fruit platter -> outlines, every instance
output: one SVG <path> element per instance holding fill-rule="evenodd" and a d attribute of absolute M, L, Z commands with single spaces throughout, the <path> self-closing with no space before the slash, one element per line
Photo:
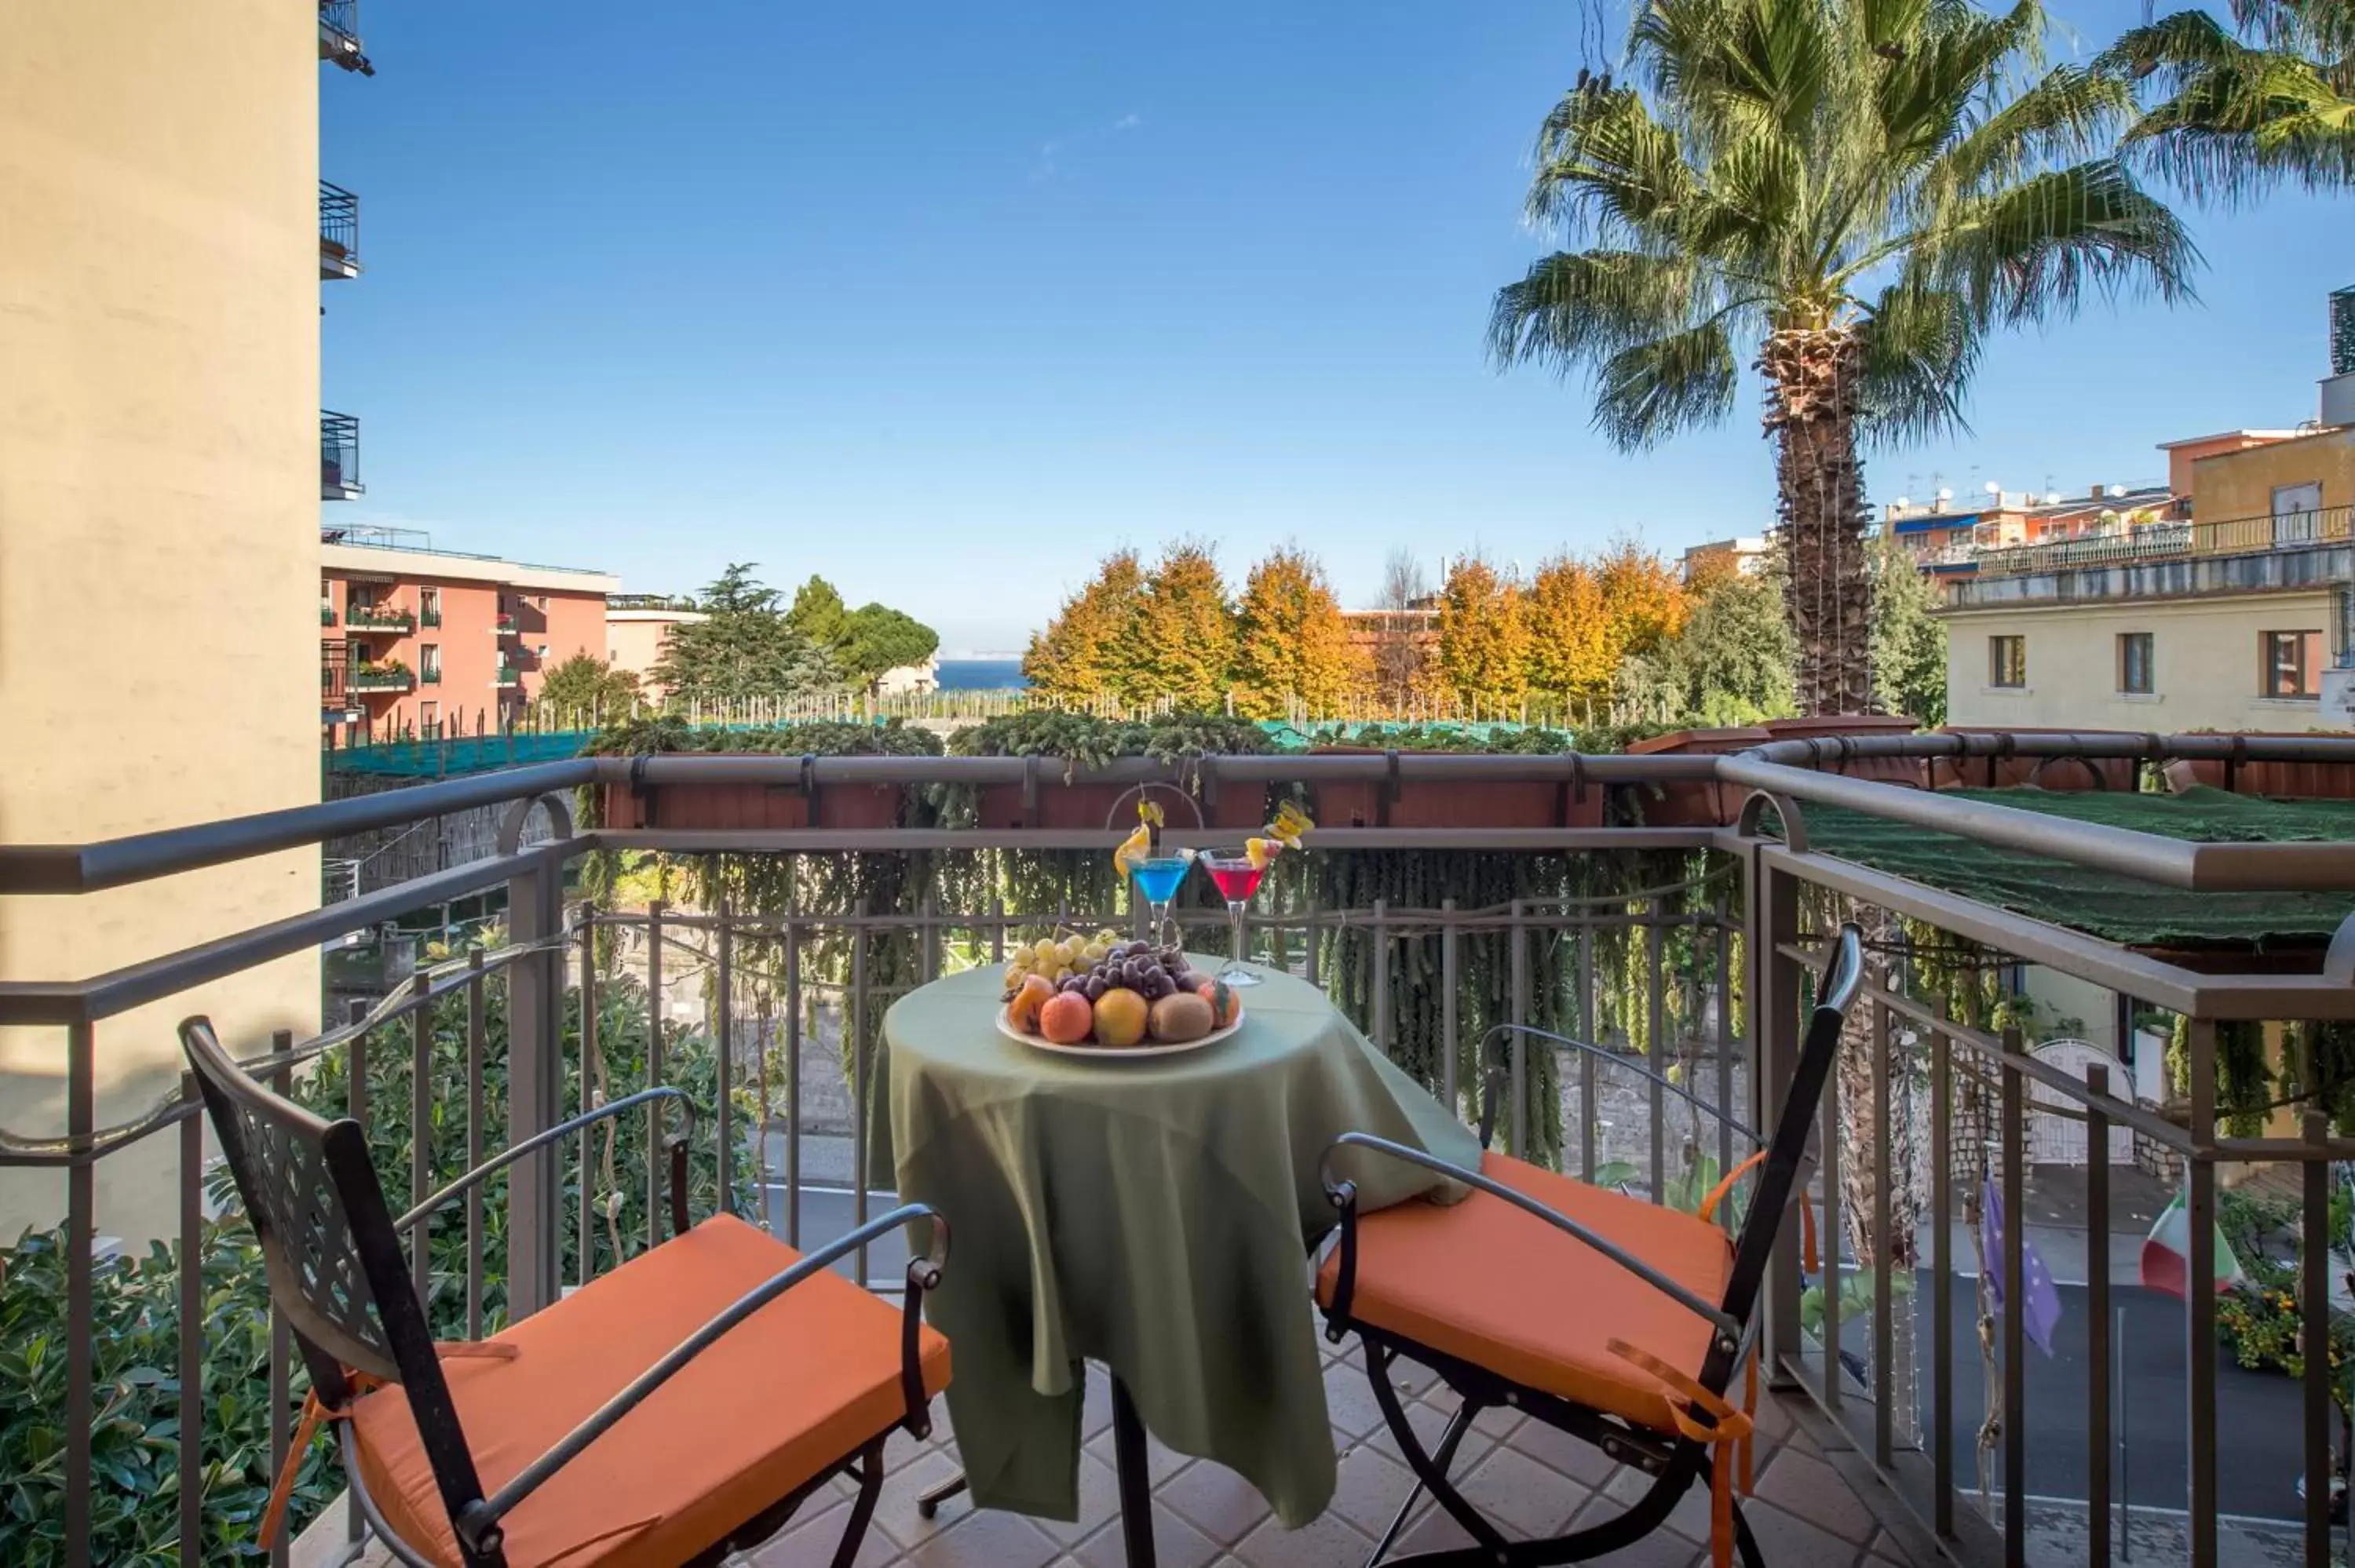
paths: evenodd
<path fill-rule="evenodd" d="M 1002 1032 L 1036 1048 L 1065 1054 L 1140 1056 L 1161 1055 L 1199 1049 L 1226 1038 L 1241 1026 L 1243 1010 L 1235 991 L 1212 975 L 1198 971 L 1179 947 L 1156 947 L 1141 940 L 1120 940 L 1108 930 L 1092 938 L 1074 935 L 1043 939 L 1014 954 L 1007 968 L 1004 1005 L 997 1021 Z"/>

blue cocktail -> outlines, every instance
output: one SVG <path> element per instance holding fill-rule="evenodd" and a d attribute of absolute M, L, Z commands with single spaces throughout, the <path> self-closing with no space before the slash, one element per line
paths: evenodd
<path fill-rule="evenodd" d="M 1153 938 L 1158 942 L 1167 927 L 1169 906 L 1191 866 L 1192 855 L 1180 853 L 1154 855 L 1130 862 L 1130 873 L 1137 892 L 1149 904 L 1153 924 Z"/>

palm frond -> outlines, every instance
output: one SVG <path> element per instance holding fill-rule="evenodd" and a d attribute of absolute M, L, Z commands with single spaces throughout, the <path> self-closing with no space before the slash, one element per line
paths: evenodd
<path fill-rule="evenodd" d="M 2124 35 L 2102 58 L 2100 67 L 2140 84 L 2157 99 L 2124 138 L 2126 156 L 2137 166 L 2205 200 L 2232 207 L 2286 184 L 2318 191 L 2355 189 L 2355 57 L 2308 56 L 2288 48 L 2253 48 L 2233 37 L 2205 12 L 2172 14 Z M 2325 15 L 2327 0 L 2269 5 L 2252 25 L 2265 37 L 2311 40 L 2341 25 Z"/>
<path fill-rule="evenodd" d="M 1679 432 L 1719 423 L 1733 409 L 1738 368 L 1724 323 L 1714 320 L 1623 349 L 1604 361 L 1596 377 L 1593 427 L 1623 451 L 1648 448 Z"/>
<path fill-rule="evenodd" d="M 1972 379 L 1985 338 L 1966 301 L 1955 292 L 1924 287 L 1917 279 L 1900 279 L 1873 302 L 1862 331 L 1863 410 L 1866 431 L 1879 446 L 1896 447 L 1968 428 L 1961 396 Z"/>
<path fill-rule="evenodd" d="M 1550 254 L 1531 266 L 1522 280 L 1500 289 L 1492 305 L 1488 339 L 1490 356 L 1501 367 L 1522 363 L 1546 364 L 1562 371 L 1579 364 L 1597 363 L 1623 350 L 1687 328 L 1702 314 L 1699 274 L 1689 260 L 1626 250 L 1596 249 Z"/>
<path fill-rule="evenodd" d="M 1625 89 L 1604 90 L 1591 85 L 1568 93 L 1545 122 L 1537 149 L 1539 164 L 1527 202 L 1527 217 L 1533 225 L 1613 240 L 1656 238 L 1674 229 L 1683 210 L 1701 195 L 1674 132 L 1651 115 L 1636 92 Z"/>
<path fill-rule="evenodd" d="M 1934 228 L 1918 236 L 1913 250 L 1914 271 L 1926 287 L 1957 293 L 1981 324 L 2017 324 L 2073 313 L 2088 290 L 2111 297 L 2150 292 L 2171 303 L 2192 298 L 2190 276 L 2200 259 L 2196 247 L 2174 214 L 2142 190 L 2123 164 L 2106 157 L 2035 175 L 1993 194 L 1945 210 Z"/>

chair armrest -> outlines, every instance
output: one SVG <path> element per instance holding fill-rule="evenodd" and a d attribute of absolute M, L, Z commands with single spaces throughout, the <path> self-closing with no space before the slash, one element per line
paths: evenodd
<path fill-rule="evenodd" d="M 1419 1150 L 1359 1131 L 1342 1134 L 1327 1149 L 1320 1162 L 1320 1175 L 1330 1201 L 1343 1215 L 1343 1245 L 1352 1255 L 1343 1260 L 1346 1272 L 1354 1261 L 1355 1184 L 1333 1179 L 1332 1156 L 1343 1147 L 1359 1148 L 1418 1166 L 1510 1203 L 1579 1241 L 1701 1318 L 1730 1340 L 1738 1340 L 1743 1326 L 1718 1304 L 1707 1301 L 1600 1234 L 1518 1192 L 1479 1172 L 1465 1169 Z M 1337 1294 L 1336 1301 L 1346 1311 L 1346 1304 Z"/>
<path fill-rule="evenodd" d="M 1519 1033 L 1588 1054 L 1639 1075 L 1719 1120 L 1756 1147 L 1763 1148 L 1765 1142 L 1759 1134 L 1718 1107 L 1711 1106 L 1689 1090 L 1628 1055 L 1600 1045 L 1529 1025 L 1504 1022 L 1492 1027 L 1483 1037 L 1481 1051 L 1488 1090 L 1483 1096 L 1480 1133 L 1484 1149 L 1493 1136 L 1497 1086 L 1502 1084 L 1506 1069 L 1495 1048 L 1508 1035 Z"/>
<path fill-rule="evenodd" d="M 686 1131 L 673 1134 L 666 1141 L 671 1152 L 670 1189 L 675 1231 L 687 1230 L 685 1165 L 687 1139 L 696 1120 L 694 1106 L 682 1090 L 669 1086 L 655 1086 L 603 1104 L 505 1150 L 422 1201 L 394 1222 L 396 1230 L 406 1230 L 455 1197 L 464 1193 L 512 1162 L 600 1120 L 657 1099 L 677 1099 L 688 1124 Z"/>
<path fill-rule="evenodd" d="M 810 1254 L 744 1295 L 677 1345 L 527 1467 L 491 1498 L 464 1505 L 455 1522 L 473 1551 L 485 1555 L 500 1549 L 498 1521 L 711 1345 L 768 1304 L 847 1255 L 900 1225 L 923 1218 L 932 1223 L 932 1246 L 910 1264 L 901 1346 L 901 1378 L 912 1424 L 922 1425 L 926 1404 L 917 1359 L 921 1301 L 924 1292 L 936 1287 L 948 1259 L 949 1234 L 946 1222 L 927 1204 L 912 1203 L 900 1206 Z"/>

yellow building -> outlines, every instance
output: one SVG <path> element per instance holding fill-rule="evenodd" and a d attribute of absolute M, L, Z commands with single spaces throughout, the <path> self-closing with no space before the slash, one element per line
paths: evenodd
<path fill-rule="evenodd" d="M 318 16 L 285 0 L 209 0 L 195 5 L 19 0 L 0 9 L 0 350 L 9 390 L 0 401 L 0 730 L 10 741 L 0 779 L 0 831 L 13 844 L 87 842 L 316 801 L 320 790 L 314 697 L 319 352 Z M 319 856 L 306 851 L 80 898 L 0 897 L 0 980 L 76 980 L 316 906 Z M 321 1001 L 317 956 L 304 953 L 96 1024 L 97 1125 L 125 1119 L 177 1086 L 176 1019 L 199 1008 L 235 1026 L 237 1048 L 256 1048 L 272 1027 L 315 1028 Z M 52 1138 L 66 1130 L 66 1030 L 20 1028 L 0 1035 L 0 1128 Z M 174 1215 L 174 1138 L 157 1137 L 98 1164 L 97 1230 L 131 1238 L 163 1233 Z M 10 1172 L 0 1183 L 0 1238 L 61 1217 L 63 1183 L 55 1172 Z"/>
<path fill-rule="evenodd" d="M 2232 525 L 2259 519 L 2313 516 L 2318 530 L 2345 537 L 2348 515 L 2355 507 L 2355 425 L 2315 429 L 2245 450 L 2200 458 L 2192 464 L 2191 493 L 2194 526 L 2215 524 L 2209 548 L 2229 547 L 2245 529 L 2234 530 Z"/>

